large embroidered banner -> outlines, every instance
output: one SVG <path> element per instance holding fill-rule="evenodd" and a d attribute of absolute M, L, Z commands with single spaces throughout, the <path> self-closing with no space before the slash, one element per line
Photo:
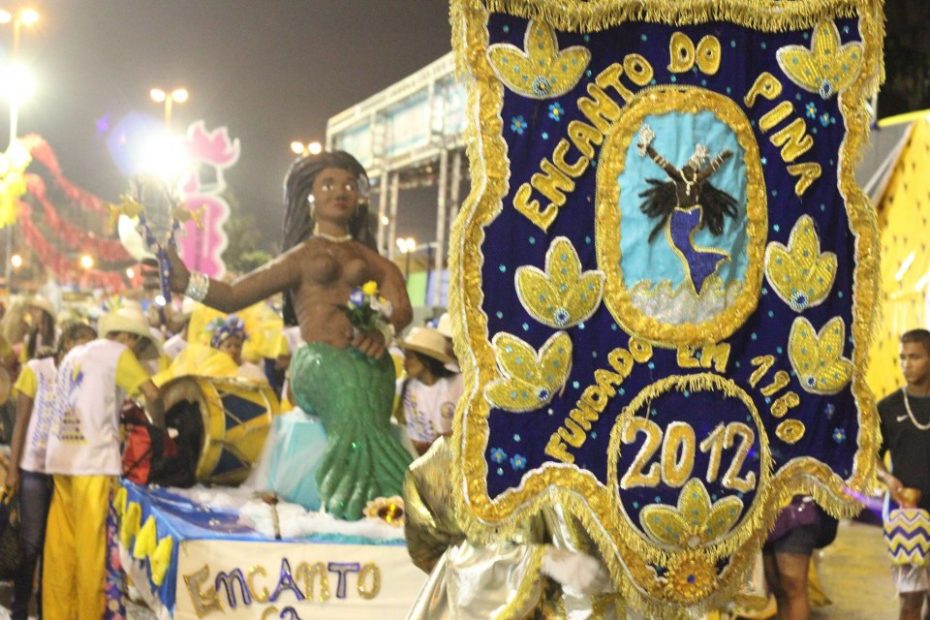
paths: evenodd
<path fill-rule="evenodd" d="M 453 39 L 461 72 L 468 79 L 468 143 L 473 187 L 453 234 L 453 313 L 468 390 L 456 421 L 456 485 L 472 535 L 497 535 L 547 502 L 559 502 L 588 526 L 623 596 L 643 609 L 711 603 L 728 594 L 764 540 L 781 506 L 794 494 L 810 494 L 836 516 L 856 510 L 849 492 L 863 489 L 871 476 L 878 432 L 873 398 L 862 380 L 876 296 L 877 259 L 874 215 L 852 174 L 869 132 L 866 102 L 879 83 L 883 29 L 880 3 L 872 0 L 708 0 L 701 2 L 598 0 L 452 0 Z"/>

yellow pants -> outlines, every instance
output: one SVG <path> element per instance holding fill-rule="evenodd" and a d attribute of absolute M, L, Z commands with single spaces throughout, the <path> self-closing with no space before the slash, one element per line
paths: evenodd
<path fill-rule="evenodd" d="M 106 537 L 106 521 L 114 477 L 102 475 L 74 476 L 54 475 L 54 490 L 48 517 L 43 559 L 43 619 L 48 620 L 101 620 L 105 611 Z"/>

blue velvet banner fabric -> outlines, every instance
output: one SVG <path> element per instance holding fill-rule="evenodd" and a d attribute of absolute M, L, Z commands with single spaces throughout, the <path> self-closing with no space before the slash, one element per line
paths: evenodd
<path fill-rule="evenodd" d="M 869 131 L 865 105 L 881 75 L 882 20 L 879 3 L 868 0 L 683 2 L 452 0 L 453 37 L 460 68 L 469 81 L 469 141 L 473 190 L 454 229 L 453 302 L 458 351 L 469 389 L 456 421 L 457 489 L 473 535 L 491 537 L 550 501 L 560 503 L 588 526 L 623 596 L 642 609 L 708 604 L 731 593 L 780 509 L 795 494 L 808 493 L 837 516 L 856 510 L 848 492 L 866 488 L 878 443 L 874 401 L 863 379 L 877 289 L 875 216 L 852 175 Z"/>

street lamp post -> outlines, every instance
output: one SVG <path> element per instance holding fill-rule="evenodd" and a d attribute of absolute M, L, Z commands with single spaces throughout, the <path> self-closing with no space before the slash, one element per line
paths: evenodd
<path fill-rule="evenodd" d="M 22 92 L 25 83 L 30 80 L 24 68 L 19 65 L 19 54 L 22 25 L 31 26 L 37 23 L 40 15 L 33 9 L 25 8 L 12 13 L 5 10 L 0 10 L 0 24 L 12 23 L 13 31 L 13 39 L 10 57 L 9 75 L 5 77 L 5 81 L 13 80 L 16 84 L 8 86 L 9 91 L 19 90 L 20 92 L 10 98 L 10 146 L 14 143 L 18 129 L 18 108 L 22 101 L 29 93 Z"/>
<path fill-rule="evenodd" d="M 19 53 L 21 29 L 23 25 L 31 26 L 37 23 L 39 19 L 38 12 L 30 8 L 23 8 L 14 13 L 4 10 L 0 10 L 0 24 L 12 23 L 13 31 L 13 39 L 9 66 L 3 79 L 6 84 L 7 96 L 9 100 L 10 111 L 9 126 L 9 143 L 8 152 L 12 152 L 15 145 L 18 131 L 18 110 L 20 105 L 31 96 L 35 84 L 28 72 L 19 62 Z M 6 225 L 5 242 L 6 247 L 5 258 L 5 280 L 8 292 L 12 294 L 11 280 L 12 276 L 12 230 L 14 223 Z"/>
<path fill-rule="evenodd" d="M 305 143 L 298 141 L 292 141 L 290 145 L 292 152 L 296 155 L 301 156 L 316 155 L 322 152 L 322 146 L 320 142 L 316 141 Z"/>
<path fill-rule="evenodd" d="M 160 88 L 152 88 L 150 91 L 150 97 L 155 103 L 164 103 L 164 120 L 166 128 L 170 128 L 173 105 L 173 103 L 177 103 L 181 104 L 185 102 L 189 99 L 189 92 L 184 88 L 176 88 L 168 92 Z"/>

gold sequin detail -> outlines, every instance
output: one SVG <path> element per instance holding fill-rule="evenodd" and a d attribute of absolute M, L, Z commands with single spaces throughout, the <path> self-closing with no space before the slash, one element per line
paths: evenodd
<path fill-rule="evenodd" d="M 795 419 L 789 419 L 781 422 L 776 429 L 776 436 L 785 443 L 793 444 L 799 441 L 805 435 L 806 428 L 803 422 Z"/>
<path fill-rule="evenodd" d="M 303 587 L 302 589 L 307 599 L 312 601 L 317 600 L 324 602 L 330 599 L 330 591 L 327 571 L 326 566 L 323 562 L 316 562 L 311 564 L 307 562 L 301 562 L 294 572 L 294 578 L 295 582 L 302 582 Z M 319 595 L 319 599 L 314 599 L 314 588 L 315 578 L 318 578 L 320 586 Z"/>
<path fill-rule="evenodd" d="M 565 329 L 589 318 L 599 306 L 603 293 L 604 273 L 596 270 L 582 272 L 582 266 L 575 247 L 567 237 L 557 237 L 550 246 L 545 258 L 545 273 L 534 266 L 522 266 L 517 269 L 515 279 L 517 293 L 521 303 L 530 315 L 539 322 L 557 329 Z"/>
<path fill-rule="evenodd" d="M 706 597 L 715 589 L 717 582 L 717 573 L 714 565 L 704 554 L 692 554 L 677 559 L 670 563 L 666 579 L 665 595 L 671 600 L 686 604 L 692 604 Z"/>
<path fill-rule="evenodd" d="M 496 74 L 509 89 L 528 98 L 543 99 L 557 97 L 571 90 L 579 81 L 590 61 L 591 52 L 583 46 L 573 46 L 559 51 L 556 34 L 553 28 L 541 20 L 531 20 L 528 24 L 524 40 L 525 51 L 511 44 L 492 44 L 488 50 L 488 59 Z"/>
<path fill-rule="evenodd" d="M 678 549 L 696 549 L 712 544 L 732 530 L 736 524 L 743 510 L 743 501 L 735 496 L 722 498 L 712 503 L 706 488 L 699 478 L 691 478 L 681 490 L 676 507 L 663 504 L 648 505 L 640 511 L 640 520 L 643 528 L 648 535 L 657 542 Z"/>
<path fill-rule="evenodd" d="M 359 594 L 363 599 L 370 600 L 374 598 L 379 594 L 381 587 L 381 572 L 379 567 L 373 562 L 368 562 L 362 566 L 361 570 L 358 576 L 357 586 L 357 590 Z"/>
<path fill-rule="evenodd" d="M 604 302 L 617 322 L 630 334 L 668 346 L 683 344 L 695 345 L 720 341 L 730 336 L 755 311 L 762 282 L 763 259 L 768 218 L 766 192 L 758 145 L 746 115 L 732 99 L 702 88 L 685 86 L 674 87 L 658 86 L 641 90 L 627 106 L 603 144 L 598 171 L 595 227 L 598 264 L 606 275 Z M 648 116 L 677 112 L 684 114 L 695 114 L 709 110 L 732 130 L 744 153 L 743 161 L 746 177 L 746 240 L 747 269 L 739 291 L 731 303 L 719 313 L 699 322 L 669 323 L 644 313 L 633 301 L 633 292 L 638 283 L 625 282 L 621 262 L 622 216 L 620 206 L 621 189 L 618 180 L 626 166 L 627 149 Z"/>
<path fill-rule="evenodd" d="M 820 94 L 823 99 L 827 99 L 845 90 L 855 81 L 863 67 L 863 51 L 861 42 L 850 42 L 842 46 L 837 25 L 832 21 L 822 21 L 814 28 L 810 49 L 797 45 L 784 46 L 777 50 L 776 57 L 780 67 L 790 80 L 800 87 L 808 91 Z"/>
<path fill-rule="evenodd" d="M 216 611 L 223 612 L 223 608 L 218 598 L 214 585 L 210 583 L 210 572 L 208 564 L 204 564 L 202 568 L 192 573 L 183 576 L 194 610 L 198 618 L 203 618 Z"/>
<path fill-rule="evenodd" d="M 513 412 L 523 412 L 535 410 L 550 402 L 564 386 L 571 368 L 572 343 L 567 333 L 561 331 L 552 335 L 542 346 L 538 352 L 530 345 L 521 339 L 505 332 L 498 333 L 492 340 L 495 351 L 500 378 L 490 383 L 484 391 L 489 403 L 500 409 Z"/>
<path fill-rule="evenodd" d="M 789 359 L 801 386 L 807 392 L 817 394 L 836 394 L 851 380 L 853 365 L 849 359 L 842 356 L 846 330 L 842 317 L 835 317 L 826 323 L 816 335 L 813 325 L 804 317 L 797 317 L 792 325 L 789 337 L 788 348 Z"/>
<path fill-rule="evenodd" d="M 813 218 L 804 214 L 796 223 L 790 234 L 787 247 L 777 242 L 769 243 L 765 256 L 765 272 L 769 284 L 780 298 L 796 312 L 801 312 L 808 308 L 821 304 L 826 298 L 832 288 L 837 273 L 837 257 L 833 252 L 820 252 L 820 240 L 815 229 Z"/>

